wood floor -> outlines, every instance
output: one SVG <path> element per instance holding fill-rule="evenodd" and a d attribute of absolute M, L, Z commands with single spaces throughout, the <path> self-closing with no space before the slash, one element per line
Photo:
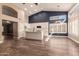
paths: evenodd
<path fill-rule="evenodd" d="M 44 42 L 32 40 L 26 39 L 23 38 L 19 40 L 15 39 L 7 38 L 9 39 L 6 38 L 3 44 L 0 44 L 0 55 L 2 56 L 6 55 L 4 56 L 78 56 L 79 54 L 79 44 L 76 43 L 66 37 L 53 37 L 49 39 L 50 40 L 45 42 L 44 40 Z"/>

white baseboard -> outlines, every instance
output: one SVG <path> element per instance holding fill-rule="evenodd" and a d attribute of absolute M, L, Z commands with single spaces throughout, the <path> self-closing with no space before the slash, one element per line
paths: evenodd
<path fill-rule="evenodd" d="M 79 41 L 76 40 L 72 38 L 68 37 L 70 39 L 79 44 Z"/>

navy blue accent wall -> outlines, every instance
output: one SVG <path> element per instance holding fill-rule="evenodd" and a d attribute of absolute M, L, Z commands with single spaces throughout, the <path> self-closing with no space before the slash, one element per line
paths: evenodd
<path fill-rule="evenodd" d="M 68 17 L 68 12 L 63 12 L 51 11 L 41 11 L 41 12 L 34 14 L 30 16 L 29 17 L 29 23 L 33 23 L 44 22 L 50 22 L 51 23 L 53 21 L 49 21 L 49 18 L 52 16 L 63 15 L 67 15 Z M 68 22 L 68 19 L 65 21 Z M 66 18 L 67 18 L 67 17 L 66 16 Z"/>
<path fill-rule="evenodd" d="M 46 12 L 39 12 L 39 13 L 29 16 L 29 23 L 33 23 L 42 22 L 48 22 L 48 18 L 49 20 L 48 15 Z"/>

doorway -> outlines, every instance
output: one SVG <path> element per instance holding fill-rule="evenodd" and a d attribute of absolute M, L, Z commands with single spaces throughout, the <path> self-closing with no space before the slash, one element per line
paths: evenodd
<path fill-rule="evenodd" d="M 10 38 L 16 37 L 17 39 L 18 33 L 18 27 L 17 22 L 10 21 L 4 20 L 2 21 L 3 29 L 3 33 L 2 33 L 4 37 L 12 37 Z"/>

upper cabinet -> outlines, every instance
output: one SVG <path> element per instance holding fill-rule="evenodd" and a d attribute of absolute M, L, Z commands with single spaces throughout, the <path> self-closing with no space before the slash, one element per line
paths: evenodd
<path fill-rule="evenodd" d="M 6 6 L 2 6 L 2 14 L 3 14 L 13 17 L 17 18 L 18 16 L 18 15 L 17 11 L 10 7 Z"/>

